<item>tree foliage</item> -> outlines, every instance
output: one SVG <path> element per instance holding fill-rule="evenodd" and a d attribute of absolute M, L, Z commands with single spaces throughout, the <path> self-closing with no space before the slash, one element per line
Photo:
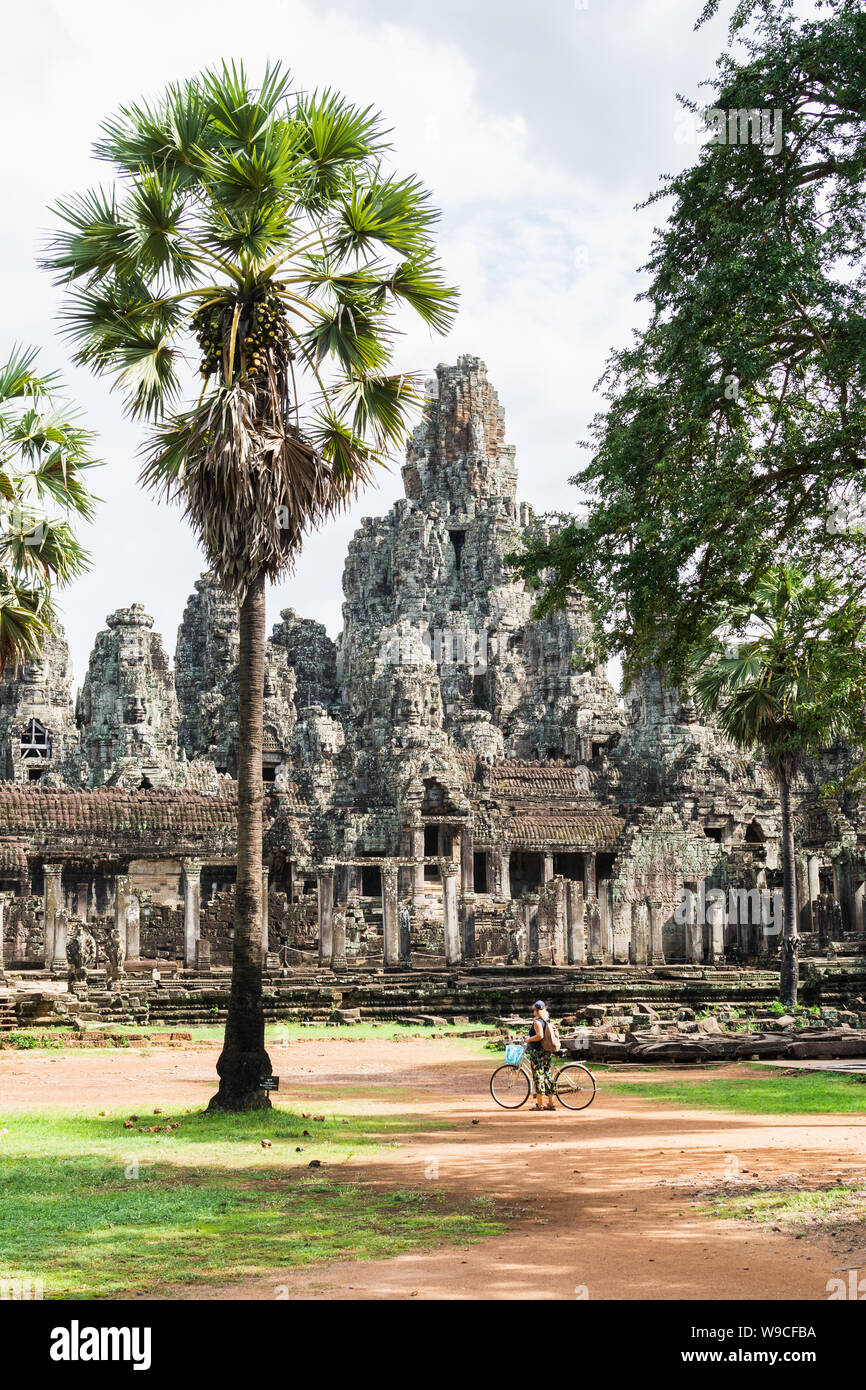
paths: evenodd
<path fill-rule="evenodd" d="M 97 463 L 91 454 L 92 438 L 59 393 L 59 383 L 54 375 L 41 375 L 35 370 L 36 350 L 15 347 L 0 368 L 0 671 L 9 663 L 25 662 L 37 656 L 45 636 L 55 625 L 54 591 L 87 570 L 88 555 L 74 534 L 69 514 L 90 520 L 95 500 L 87 488 L 86 472 Z"/>
<path fill-rule="evenodd" d="M 181 502 L 222 584 L 242 598 L 253 579 L 275 579 L 291 567 L 302 533 L 347 500 L 402 438 L 419 394 L 412 376 L 391 370 L 401 311 L 407 308 L 438 332 L 451 325 L 457 294 L 444 282 L 431 239 L 439 215 L 418 179 L 398 177 L 386 170 L 387 136 L 375 111 L 355 107 L 336 92 L 298 93 L 280 65 L 270 66 L 257 90 L 234 62 L 169 88 L 158 102 L 130 104 L 105 124 L 95 151 L 113 169 L 113 183 L 56 204 L 60 222 L 45 261 L 70 288 L 63 321 L 80 362 L 113 379 L 130 413 L 150 424 L 142 478 Z M 191 363 L 200 371 L 200 394 L 190 393 Z"/>
<path fill-rule="evenodd" d="M 664 183 L 648 201 L 672 203 L 666 223 L 656 231 L 647 266 L 649 322 L 629 346 L 613 352 L 601 382 L 607 404 L 591 425 L 591 461 L 575 476 L 586 510 L 582 519 L 559 515 L 512 560 L 538 590 L 540 611 L 556 608 L 575 587 L 590 599 L 608 652 L 623 653 L 627 670 L 652 659 L 678 680 L 688 667 L 690 647 L 708 638 L 720 609 L 746 604 L 763 574 L 789 559 L 850 585 L 855 598 L 866 588 L 866 228 L 866 17 L 858 0 L 827 0 L 810 19 L 798 18 L 785 0 L 743 0 L 734 13 L 731 48 L 720 58 L 707 109 L 781 111 L 784 141 L 777 155 L 763 142 L 705 143 L 693 165 Z"/>

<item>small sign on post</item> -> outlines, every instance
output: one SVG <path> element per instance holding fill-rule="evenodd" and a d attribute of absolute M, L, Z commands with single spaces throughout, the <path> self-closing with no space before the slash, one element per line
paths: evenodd
<path fill-rule="evenodd" d="M 279 1076 L 262 1077 L 258 1084 L 258 1088 L 267 1091 L 278 1091 L 279 1087 Z"/>

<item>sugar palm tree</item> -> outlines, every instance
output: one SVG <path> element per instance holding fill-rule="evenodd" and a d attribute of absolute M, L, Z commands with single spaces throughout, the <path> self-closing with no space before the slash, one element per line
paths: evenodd
<path fill-rule="evenodd" d="M 81 427 L 74 412 L 59 394 L 57 376 L 36 373 L 37 351 L 15 346 L 0 369 L 0 669 L 37 658 L 45 637 L 56 626 L 54 591 L 87 570 L 88 555 L 76 538 L 69 521 L 70 512 L 90 520 L 94 499 L 87 489 L 83 474 L 96 463 L 91 454 L 92 435 Z"/>
<path fill-rule="evenodd" d="M 269 1071 L 262 1007 L 262 720 L 266 584 L 291 570 L 303 533 L 346 502 L 403 438 L 418 396 L 415 378 L 391 370 L 399 313 L 410 310 L 440 333 L 453 322 L 457 295 L 443 281 L 431 238 L 438 216 L 418 179 L 394 177 L 382 165 L 387 146 L 378 114 L 356 108 L 335 92 L 297 93 L 280 65 L 269 67 L 256 90 L 241 66 L 231 63 L 169 88 L 157 103 L 129 105 L 105 125 L 96 152 L 114 168 L 114 184 L 56 205 L 61 226 L 45 261 L 72 285 L 64 319 L 80 362 L 113 377 L 131 414 L 148 422 L 142 481 L 180 502 L 220 582 L 239 602 L 240 636 L 237 878 L 232 989 L 215 1106 L 238 1110 L 269 1104 L 258 1080 Z M 188 352 L 198 357 L 201 388 L 189 398 Z"/>
<path fill-rule="evenodd" d="M 798 984 L 798 948 L 794 834 L 791 793 L 798 771 L 806 758 L 818 757 L 840 739 L 863 747 L 866 736 L 866 613 L 858 593 L 820 576 L 810 576 L 791 563 L 773 569 L 758 583 L 751 602 L 721 614 L 715 645 L 696 654 L 697 675 L 693 685 L 698 708 L 715 716 L 722 731 L 740 748 L 761 750 L 777 783 L 781 810 L 781 854 L 783 874 L 783 929 L 780 984 L 780 1001 L 790 1007 L 796 1004 Z"/>

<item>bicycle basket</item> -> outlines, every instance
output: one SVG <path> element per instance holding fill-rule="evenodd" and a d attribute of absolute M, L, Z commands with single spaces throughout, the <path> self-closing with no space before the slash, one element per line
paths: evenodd
<path fill-rule="evenodd" d="M 506 1065 L 519 1066 L 523 1059 L 525 1051 L 524 1044 L 507 1044 L 505 1049 Z"/>

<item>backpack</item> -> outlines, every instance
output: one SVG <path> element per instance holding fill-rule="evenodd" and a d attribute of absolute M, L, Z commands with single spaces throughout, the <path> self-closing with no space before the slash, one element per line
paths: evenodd
<path fill-rule="evenodd" d="M 561 1044 L 558 1029 L 551 1019 L 544 1023 L 544 1027 L 541 1045 L 544 1052 L 553 1053 L 560 1051 Z"/>

